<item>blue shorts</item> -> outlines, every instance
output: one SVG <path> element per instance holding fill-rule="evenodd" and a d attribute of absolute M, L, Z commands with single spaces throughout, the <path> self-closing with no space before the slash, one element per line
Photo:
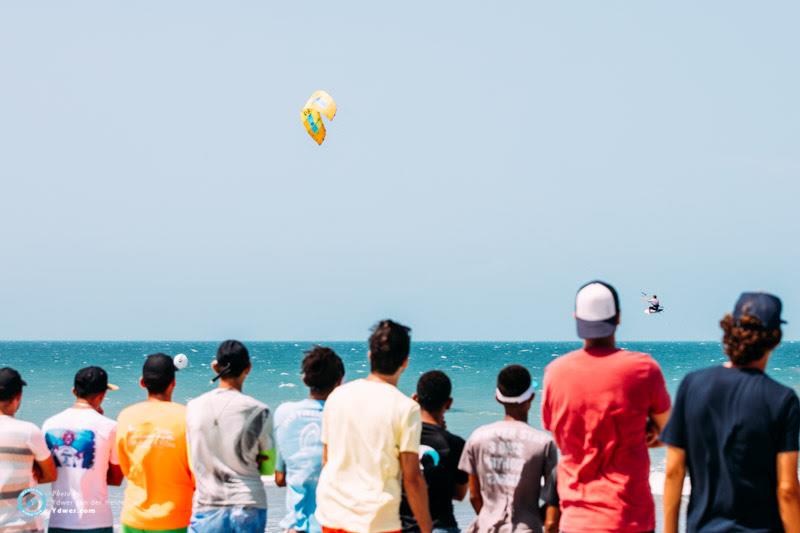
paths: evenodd
<path fill-rule="evenodd" d="M 241 533 L 264 533 L 267 521 L 267 510 L 250 507 L 221 507 L 221 508 L 193 511 L 188 530 L 191 533 L 214 533 L 218 532 Z"/>

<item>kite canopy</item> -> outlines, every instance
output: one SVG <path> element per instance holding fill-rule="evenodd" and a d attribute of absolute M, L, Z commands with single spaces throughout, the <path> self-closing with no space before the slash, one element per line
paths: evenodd
<path fill-rule="evenodd" d="M 337 109 L 336 104 L 332 97 L 326 91 L 318 90 L 313 93 L 304 106 L 301 112 L 301 118 L 302 122 L 310 136 L 320 145 L 324 141 L 326 134 L 326 130 L 321 117 L 323 115 L 330 120 L 334 118 Z"/>

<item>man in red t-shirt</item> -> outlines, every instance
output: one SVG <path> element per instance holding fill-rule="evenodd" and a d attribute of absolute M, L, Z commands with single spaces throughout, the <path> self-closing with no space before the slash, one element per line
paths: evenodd
<path fill-rule="evenodd" d="M 655 530 L 655 509 L 649 483 L 650 462 L 647 447 L 659 444 L 656 437 L 669 418 L 670 400 L 659 364 L 647 354 L 616 348 L 615 331 L 620 322 L 619 300 L 616 290 L 606 282 L 594 281 L 583 286 L 577 293 L 575 312 L 578 336 L 585 340 L 583 348 L 556 359 L 545 369 L 542 417 L 544 427 L 551 431 L 561 452 L 557 483 L 562 512 L 561 529 L 564 533 L 591 532 L 639 533 Z"/>

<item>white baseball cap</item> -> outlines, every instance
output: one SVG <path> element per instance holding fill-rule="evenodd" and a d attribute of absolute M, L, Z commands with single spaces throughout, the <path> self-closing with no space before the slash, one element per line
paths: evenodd
<path fill-rule="evenodd" d="M 583 339 L 592 339 L 609 337 L 616 331 L 619 313 L 619 299 L 616 291 L 610 284 L 597 280 L 585 284 L 578 291 L 576 296 L 575 313 L 578 336 Z"/>

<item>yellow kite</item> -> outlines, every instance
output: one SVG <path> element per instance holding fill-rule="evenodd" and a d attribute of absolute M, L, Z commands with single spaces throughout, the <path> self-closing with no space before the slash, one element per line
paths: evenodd
<path fill-rule="evenodd" d="M 320 115 L 326 116 L 330 121 L 334 118 L 337 109 L 336 104 L 332 97 L 326 91 L 318 90 L 313 93 L 306 103 L 301 112 L 301 119 L 309 135 L 320 145 L 324 140 L 326 135 L 326 131 Z"/>

